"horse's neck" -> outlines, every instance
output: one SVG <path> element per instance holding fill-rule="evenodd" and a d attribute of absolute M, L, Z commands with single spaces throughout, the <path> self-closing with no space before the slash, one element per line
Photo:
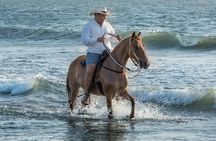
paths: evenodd
<path fill-rule="evenodd" d="M 118 44 L 114 49 L 111 54 L 112 54 L 112 55 L 118 63 L 119 63 L 123 66 L 125 66 L 127 62 L 128 61 L 130 48 L 129 47 L 129 41 L 128 39 L 129 37 L 125 39 Z M 110 62 L 109 64 L 113 66 L 111 67 L 119 67 L 111 58 L 110 56 L 111 61 L 108 62 Z"/>

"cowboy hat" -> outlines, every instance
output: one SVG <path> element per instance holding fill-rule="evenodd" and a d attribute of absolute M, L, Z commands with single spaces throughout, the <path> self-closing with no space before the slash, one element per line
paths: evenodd
<path fill-rule="evenodd" d="M 106 16 L 110 16 L 111 14 L 112 13 L 108 11 L 106 7 L 101 7 L 103 8 L 96 8 L 89 13 L 89 15 L 93 15 L 97 13 L 102 14 L 104 14 Z"/>

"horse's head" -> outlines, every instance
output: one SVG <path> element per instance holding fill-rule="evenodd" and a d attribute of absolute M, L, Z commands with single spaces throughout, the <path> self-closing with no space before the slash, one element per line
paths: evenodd
<path fill-rule="evenodd" d="M 144 46 L 142 42 L 141 32 L 140 32 L 136 35 L 135 31 L 134 33 L 133 31 L 131 38 L 129 38 L 129 42 L 131 49 L 130 58 L 135 64 L 139 64 L 140 68 L 148 69 L 149 65 L 150 65 L 149 60 L 146 53 L 144 49 Z"/>

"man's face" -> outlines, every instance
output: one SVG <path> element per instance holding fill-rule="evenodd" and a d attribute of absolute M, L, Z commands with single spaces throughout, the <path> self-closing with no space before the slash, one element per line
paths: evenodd
<path fill-rule="evenodd" d="M 96 13 L 95 15 L 95 19 L 99 24 L 103 24 L 104 21 L 106 17 L 104 14 Z"/>

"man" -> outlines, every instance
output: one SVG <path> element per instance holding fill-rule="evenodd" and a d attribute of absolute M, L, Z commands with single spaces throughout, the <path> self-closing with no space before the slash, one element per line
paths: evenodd
<path fill-rule="evenodd" d="M 107 39 L 104 35 L 104 33 L 108 33 L 116 35 L 115 31 L 111 25 L 111 24 L 106 21 L 106 16 L 108 16 L 111 14 L 105 7 L 103 8 L 96 8 L 95 10 L 91 11 L 89 15 L 93 15 L 95 17 L 87 23 L 84 27 L 81 35 L 81 39 L 84 45 L 88 47 L 87 51 L 86 60 L 86 69 L 84 85 L 84 94 L 85 94 L 81 101 L 83 105 L 87 105 L 90 104 L 90 93 L 89 89 L 91 81 L 99 59 L 101 55 L 105 49 L 104 44 L 111 50 L 112 50 L 111 43 L 110 41 L 114 38 L 110 36 Z M 120 37 L 121 36 L 117 35 L 117 38 L 120 42 Z"/>

